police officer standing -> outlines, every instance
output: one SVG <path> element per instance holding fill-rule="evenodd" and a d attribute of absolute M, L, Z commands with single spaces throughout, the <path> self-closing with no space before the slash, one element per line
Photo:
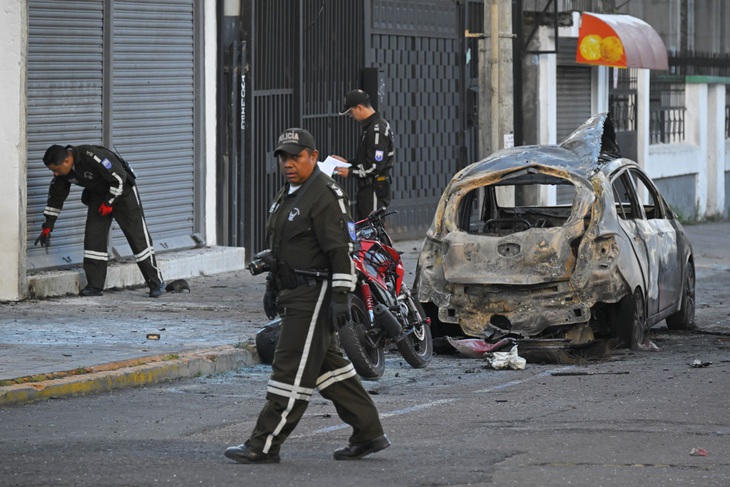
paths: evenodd
<path fill-rule="evenodd" d="M 348 115 L 362 124 L 362 132 L 360 141 L 354 159 L 346 160 L 339 156 L 333 156 L 340 160 L 350 163 L 351 168 L 341 167 L 336 169 L 335 173 L 344 177 L 351 175 L 357 178 L 356 209 L 356 219 L 360 220 L 365 218 L 376 209 L 389 206 L 392 197 L 391 192 L 391 179 L 390 172 L 394 163 L 394 151 L 393 134 L 389 124 L 372 106 L 368 94 L 362 90 L 358 89 L 346 93 L 343 110 L 339 115 Z"/>
<path fill-rule="evenodd" d="M 69 194 L 71 183 L 84 187 L 81 199 L 88 208 L 85 230 L 83 267 L 89 284 L 80 292 L 80 296 L 99 296 L 103 294 L 107 270 L 109 229 L 114 218 L 126 237 L 139 268 L 149 289 L 149 297 L 158 297 L 165 291 L 165 284 L 155 258 L 152 240 L 147 228 L 133 173 L 125 161 L 114 152 L 104 147 L 92 145 L 67 146 L 51 145 L 45 153 L 42 161 L 53 173 L 41 233 L 35 241 L 35 245 L 50 246 L 50 234 Z"/>
<path fill-rule="evenodd" d="M 267 237 L 271 252 L 271 269 L 264 298 L 264 309 L 271 318 L 278 312 L 282 319 L 279 339 L 275 351 L 265 404 L 249 439 L 244 444 L 226 449 L 225 456 L 241 463 L 279 463 L 280 447 L 301 419 L 315 390 L 333 403 L 340 418 L 353 427 L 348 446 L 334 452 L 335 460 L 355 460 L 388 447 L 390 442 L 384 433 L 374 404 L 362 385 L 352 365 L 340 352 L 335 337 L 335 328 L 350 319 L 349 293 L 354 290 L 356 281 L 351 255 L 355 234 L 354 224 L 349 215 L 347 198 L 341 188 L 317 167 L 318 152 L 312 135 L 304 129 L 292 128 L 282 132 L 274 153 L 287 183 L 277 194 L 269 210 Z"/>

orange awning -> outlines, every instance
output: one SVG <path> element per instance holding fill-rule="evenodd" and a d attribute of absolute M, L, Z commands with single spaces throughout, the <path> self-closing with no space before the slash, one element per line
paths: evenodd
<path fill-rule="evenodd" d="M 582 12 L 576 59 L 578 63 L 626 68 L 630 67 L 663 70 L 668 70 L 667 51 L 661 38 L 655 30 L 647 23 L 640 19 L 627 15 L 601 14 Z"/>

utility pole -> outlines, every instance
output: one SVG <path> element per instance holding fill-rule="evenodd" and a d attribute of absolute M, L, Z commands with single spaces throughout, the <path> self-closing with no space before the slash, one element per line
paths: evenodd
<path fill-rule="evenodd" d="M 479 56 L 481 69 L 479 75 L 480 91 L 479 110 L 480 132 L 479 138 L 480 158 L 484 158 L 495 151 L 505 147 L 505 135 L 514 134 L 513 85 L 512 0 L 484 0 L 484 28 L 485 36 L 479 40 Z"/>

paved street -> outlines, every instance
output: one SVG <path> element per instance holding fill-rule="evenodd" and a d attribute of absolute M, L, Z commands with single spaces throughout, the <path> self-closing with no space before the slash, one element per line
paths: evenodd
<path fill-rule="evenodd" d="M 377 405 L 394 446 L 361 462 L 343 463 L 331 460 L 331 451 L 346 444 L 349 433 L 330 404 L 317 395 L 282 454 L 282 464 L 275 466 L 235 465 L 221 455 L 225 447 L 244 441 L 262 404 L 269 367 L 257 364 L 254 354 L 225 371 L 188 373 L 190 378 L 153 384 L 155 376 L 147 366 L 178 372 L 187 353 L 202 353 L 200 361 L 243 351 L 252 344 L 253 333 L 267 321 L 259 307 L 263 281 L 244 272 L 191 278 L 191 291 L 150 301 L 141 289 L 119 290 L 89 300 L 73 297 L 3 304 L 0 329 L 3 377 L 34 371 L 70 370 L 76 367 L 102 367 L 108 361 L 159 357 L 158 362 L 126 368 L 138 372 L 128 386 L 78 397 L 52 395 L 55 399 L 0 407 L 0 486 L 50 485 L 111 486 L 148 485 L 360 485 L 365 481 L 399 485 L 589 485 L 593 486 L 678 485 L 726 486 L 730 480 L 730 421 L 727 417 L 727 392 L 730 388 L 730 261 L 725 250 L 730 228 L 728 222 L 688 226 L 697 261 L 697 332 L 671 332 L 661 325 L 651 331 L 659 352 L 614 351 L 601 359 L 571 364 L 531 364 L 523 371 L 494 371 L 482 360 L 453 355 L 437 356 L 426 369 L 413 370 L 395 353 L 389 353 L 384 379 L 365 383 Z M 397 243 L 405 253 L 411 281 L 419 241 Z M 112 383 L 111 372 L 102 370 L 95 374 L 80 374 L 81 383 Z M 159 333 L 160 340 L 147 340 L 147 333 Z"/>

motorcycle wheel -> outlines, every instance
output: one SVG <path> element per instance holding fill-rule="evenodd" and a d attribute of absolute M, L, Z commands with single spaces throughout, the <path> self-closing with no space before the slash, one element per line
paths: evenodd
<path fill-rule="evenodd" d="M 352 316 L 352 321 L 339 328 L 338 333 L 341 346 L 357 372 L 363 379 L 376 380 L 383 376 L 385 366 L 384 347 L 382 341 L 373 342 L 371 338 L 367 336 L 367 332 L 370 328 L 369 318 L 363 302 L 358 296 L 352 296 L 351 310 Z"/>
<path fill-rule="evenodd" d="M 407 295 L 405 302 L 408 308 L 408 331 L 413 330 L 404 338 L 396 343 L 397 347 L 406 362 L 415 368 L 424 368 L 429 364 L 433 353 L 433 344 L 430 326 L 424 322 L 427 316 L 420 302 L 416 301 L 411 295 Z"/>

